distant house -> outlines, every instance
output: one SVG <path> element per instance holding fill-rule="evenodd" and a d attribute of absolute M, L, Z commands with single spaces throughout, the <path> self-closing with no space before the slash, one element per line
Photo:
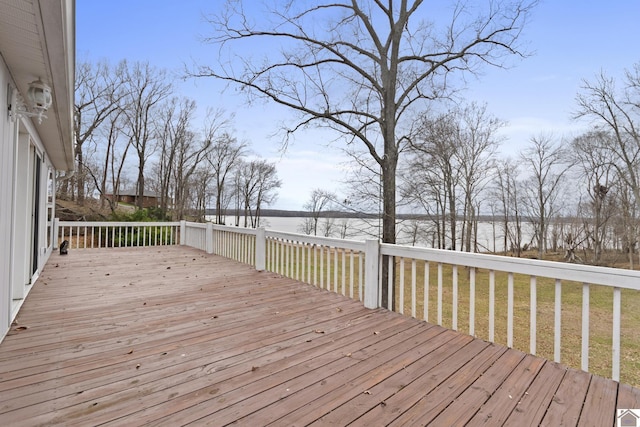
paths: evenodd
<path fill-rule="evenodd" d="M 122 191 L 115 195 L 111 194 L 105 194 L 104 197 L 119 203 L 125 203 L 133 205 L 137 205 L 138 196 L 136 190 L 132 190 L 128 191 Z M 144 208 L 153 207 L 159 207 L 159 197 L 156 193 L 151 191 L 145 190 L 143 197 L 142 205 Z"/>
<path fill-rule="evenodd" d="M 12 0 L 0 2 L 0 255 L 0 341 L 4 338 L 28 293 L 38 278 L 54 247 L 55 190 L 58 177 L 72 175 L 74 170 L 74 149 L 73 126 L 75 53 L 75 0 Z"/>

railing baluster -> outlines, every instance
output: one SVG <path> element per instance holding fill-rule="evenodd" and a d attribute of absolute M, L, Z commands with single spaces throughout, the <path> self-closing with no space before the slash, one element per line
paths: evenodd
<path fill-rule="evenodd" d="M 475 308 L 476 286 L 476 272 L 475 267 L 470 267 L 469 272 L 470 285 L 469 294 L 469 335 L 475 336 Z"/>
<path fill-rule="evenodd" d="M 620 349 L 621 341 L 620 337 L 621 331 L 621 289 L 617 287 L 614 287 L 613 292 L 613 320 L 612 343 L 612 378 L 615 382 L 620 380 Z"/>
<path fill-rule="evenodd" d="M 430 273 L 429 262 L 425 260 L 424 265 L 424 278 L 423 301 L 423 317 L 426 322 L 429 318 L 429 289 Z"/>
<path fill-rule="evenodd" d="M 319 267 L 320 275 L 320 288 L 324 290 L 324 247 L 320 245 L 319 249 L 320 255 L 320 269 Z"/>
<path fill-rule="evenodd" d="M 560 364 L 561 358 L 561 293 L 562 295 L 561 287 L 562 287 L 560 278 L 555 280 L 554 317 L 554 361 Z"/>
<path fill-rule="evenodd" d="M 388 272 L 389 272 L 388 276 L 387 285 L 388 287 L 387 309 L 391 311 L 395 310 L 392 304 L 394 300 L 390 297 L 393 295 L 393 290 L 394 284 L 393 282 L 394 274 L 391 273 L 395 270 L 394 269 L 395 258 L 392 256 L 388 256 Z"/>
<path fill-rule="evenodd" d="M 514 296 L 514 277 L 513 273 L 509 272 L 508 275 L 508 285 L 507 308 L 507 347 L 513 347 L 513 318 L 514 304 L 513 300 Z"/>
<path fill-rule="evenodd" d="M 493 342 L 495 337 L 495 271 L 490 269 L 489 274 L 489 341 Z"/>
<path fill-rule="evenodd" d="M 274 271 L 278 274 L 280 274 L 281 270 L 280 269 L 280 259 L 281 243 L 281 239 L 278 239 L 274 242 L 276 243 L 275 252 L 276 259 L 275 260 L 276 271 Z"/>
<path fill-rule="evenodd" d="M 399 268 L 400 268 L 399 281 L 399 310 L 400 314 L 404 314 L 404 294 L 405 284 L 404 280 L 405 272 L 405 262 L 404 257 L 400 257 Z"/>
<path fill-rule="evenodd" d="M 300 267 L 301 269 L 300 260 L 300 249 L 301 243 L 297 242 L 296 243 L 296 248 L 295 246 L 296 256 L 295 266 L 296 270 L 296 280 L 300 280 Z"/>
<path fill-rule="evenodd" d="M 583 283 L 582 302 L 582 332 L 581 365 L 581 369 L 588 372 L 589 360 L 589 311 L 590 287 L 588 283 Z"/>
<path fill-rule="evenodd" d="M 537 320 L 537 285 L 536 276 L 530 276 L 530 353 L 534 355 L 536 354 L 536 342 Z"/>
<path fill-rule="evenodd" d="M 313 282 L 314 286 L 318 286 L 318 255 L 317 246 L 315 243 L 313 246 L 314 264 L 313 262 L 314 270 L 314 280 Z"/>
<path fill-rule="evenodd" d="M 341 285 L 342 289 L 341 290 L 342 295 L 346 295 L 346 253 L 344 249 L 343 249 L 339 252 L 341 252 L 341 260 L 342 264 L 341 275 Z"/>
<path fill-rule="evenodd" d="M 354 291 L 354 254 L 353 250 L 349 250 L 350 258 L 349 270 L 350 274 L 349 285 L 350 290 L 349 295 L 351 299 L 353 299 Z"/>
<path fill-rule="evenodd" d="M 458 266 L 453 264 L 452 269 L 452 283 L 453 291 L 452 299 L 453 303 L 452 318 L 452 329 L 458 331 Z"/>
<path fill-rule="evenodd" d="M 333 291 L 338 294 L 338 248 L 333 248 Z M 344 288 L 343 286 L 343 290 L 344 292 Z"/>
<path fill-rule="evenodd" d="M 411 269 L 411 312 L 412 317 L 416 317 L 417 295 L 416 284 L 416 260 L 412 258 Z"/>
<path fill-rule="evenodd" d="M 362 301 L 364 300 L 363 292 L 362 287 L 363 289 L 364 274 L 363 269 L 364 259 L 363 261 L 364 255 L 363 251 L 358 254 L 358 286 L 359 300 Z"/>
<path fill-rule="evenodd" d="M 437 273 L 438 277 L 437 290 L 437 324 L 442 326 L 443 322 L 443 306 L 442 308 L 443 302 L 443 267 L 442 263 L 438 263 L 438 268 Z"/>
<path fill-rule="evenodd" d="M 290 277 L 291 277 L 290 270 L 290 258 L 291 248 L 290 241 L 286 240 L 284 243 L 285 255 L 285 267 L 284 272 L 285 270 L 285 276 Z"/>

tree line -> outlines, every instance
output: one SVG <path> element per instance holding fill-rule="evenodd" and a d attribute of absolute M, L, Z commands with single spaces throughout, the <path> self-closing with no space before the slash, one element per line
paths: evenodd
<path fill-rule="evenodd" d="M 134 191 L 137 208 L 142 209 L 145 195 L 152 194 L 158 201 L 155 213 L 160 218 L 204 220 L 206 207 L 215 206 L 218 213 L 226 209 L 234 209 L 236 225 L 259 226 L 261 210 L 275 201 L 281 183 L 274 164 L 251 153 L 249 144 L 238 140 L 231 130 L 232 116 L 219 109 L 207 108 L 204 120 L 197 120 L 197 106 L 195 101 L 178 94 L 167 71 L 143 62 L 131 63 L 124 60 L 113 66 L 106 61 L 78 63 L 76 69 L 74 119 L 76 172 L 71 176 L 59 181 L 58 197 L 84 203 L 87 198 L 99 198 L 101 206 L 115 214 L 119 195 L 127 191 Z M 215 217 L 218 223 L 224 223 L 224 217 L 220 213 Z M 244 223 L 240 224 L 240 217 L 244 217 Z"/>
<path fill-rule="evenodd" d="M 500 252 L 521 256 L 524 250 L 535 250 L 541 259 L 549 252 L 562 253 L 567 261 L 601 265 L 626 259 L 630 268 L 634 268 L 638 245 L 640 201 L 640 135 L 638 125 L 640 114 L 640 65 L 635 65 L 620 82 L 602 73 L 591 80 L 585 79 L 576 98 L 575 118 L 586 118 L 590 123 L 588 130 L 576 136 L 559 136 L 543 132 L 532 136 L 515 156 L 505 157 L 500 150 L 502 139 L 499 131 L 506 124 L 489 113 L 485 104 L 456 104 L 442 113 L 421 115 L 416 122 L 398 169 L 399 182 L 397 203 L 400 209 L 413 215 L 416 219 L 398 219 L 398 232 L 412 237 L 412 244 L 419 240 L 436 248 L 477 252 Z M 328 220 L 320 221 L 326 211 L 338 208 L 372 212 L 380 209 L 381 185 L 380 170 L 360 155 L 360 165 L 348 179 L 343 190 L 347 197 L 338 197 L 334 191 L 314 189 L 305 206 L 313 214 L 300 229 L 307 234 L 337 235 L 345 233 Z M 495 247 L 479 246 L 478 222 L 490 223 L 500 244 Z M 606 252 L 614 256 L 603 259 Z"/>

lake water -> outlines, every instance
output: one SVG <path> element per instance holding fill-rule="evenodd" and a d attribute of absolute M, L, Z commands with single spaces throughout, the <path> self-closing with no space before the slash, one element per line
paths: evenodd
<path fill-rule="evenodd" d="M 317 235 L 336 238 L 343 238 L 355 240 L 377 239 L 380 234 L 380 221 L 376 219 L 344 218 L 321 218 L 318 223 Z M 427 227 L 426 222 L 407 221 L 399 221 L 397 226 L 398 234 L 397 243 L 428 247 L 433 247 L 432 237 L 424 231 Z M 504 245 L 502 231 L 500 225 L 496 222 L 495 227 L 489 222 L 479 222 L 477 240 L 480 252 L 493 251 L 502 251 Z M 261 217 L 261 225 L 267 229 L 285 232 L 303 234 L 304 224 L 310 218 L 294 217 Z M 528 243 L 532 235 L 530 224 L 523 224 L 523 243 Z M 235 217 L 228 215 L 225 219 L 227 225 L 235 225 Z M 240 216 L 240 225 L 244 224 L 244 218 Z M 458 224 L 458 235 L 462 225 Z M 215 218 L 207 216 L 207 221 Z"/>

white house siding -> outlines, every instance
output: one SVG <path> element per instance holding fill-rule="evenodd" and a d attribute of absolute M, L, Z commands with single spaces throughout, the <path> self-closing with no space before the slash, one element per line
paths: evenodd
<path fill-rule="evenodd" d="M 53 197 L 49 198 L 49 189 L 55 189 L 55 177 L 54 170 L 39 138 L 34 124 L 27 118 L 12 120 L 8 116 L 9 87 L 14 85 L 3 60 L 0 64 L 0 105 L 4 113 L 0 121 L 1 148 L 0 157 L 0 337 L 4 337 L 31 287 L 51 254 L 53 245 L 51 224 Z M 36 180 L 36 171 L 39 167 L 39 179 Z M 49 186 L 50 170 L 53 180 Z M 39 194 L 38 201 L 35 194 Z"/>
<path fill-rule="evenodd" d="M 0 58 L 0 337 L 4 336 L 9 327 L 11 314 L 12 248 L 12 239 L 13 229 L 12 225 L 13 215 L 13 190 L 15 134 L 15 126 L 10 120 L 7 113 L 8 105 L 8 92 L 9 74 L 5 62 Z"/>
<path fill-rule="evenodd" d="M 58 171 L 70 172 L 74 169 L 72 123 L 75 50 L 75 0 L 0 0 L 0 341 L 4 338 L 19 309 L 52 252 L 55 243 L 53 233 L 55 178 Z M 25 117 L 10 117 L 9 108 L 15 113 L 16 109 L 15 94 L 20 92 L 25 99 L 29 83 L 39 78 L 52 87 L 54 101 L 43 122 Z"/>

